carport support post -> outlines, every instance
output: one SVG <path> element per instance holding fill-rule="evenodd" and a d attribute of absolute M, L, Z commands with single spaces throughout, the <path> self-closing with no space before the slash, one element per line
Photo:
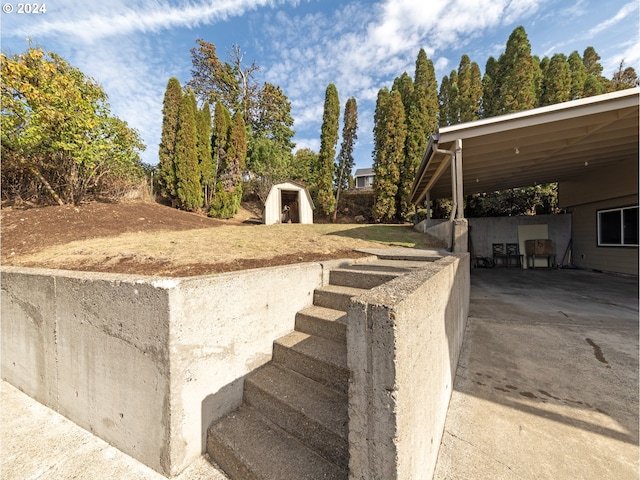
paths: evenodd
<path fill-rule="evenodd" d="M 455 189 L 457 208 L 455 216 L 456 219 L 464 218 L 464 203 L 463 185 L 462 162 L 462 139 L 457 139 L 455 142 L 455 155 L 452 161 L 455 162 L 455 169 L 454 167 L 456 188 Z"/>
<path fill-rule="evenodd" d="M 452 249 L 454 253 L 464 253 L 468 251 L 468 221 L 464 217 L 464 200 L 463 185 L 462 162 L 462 139 L 456 139 L 455 144 L 455 154 L 452 160 L 455 164 L 455 180 L 456 186 L 455 191 L 457 207 L 453 221 L 453 244 Z"/>
<path fill-rule="evenodd" d="M 431 219 L 431 208 L 430 191 L 428 191 L 427 190 L 425 199 L 426 211 L 426 216 L 427 224 L 428 226 Z"/>

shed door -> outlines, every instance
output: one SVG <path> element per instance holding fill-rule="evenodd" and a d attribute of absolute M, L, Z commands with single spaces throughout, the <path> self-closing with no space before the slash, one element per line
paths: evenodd
<path fill-rule="evenodd" d="M 282 223 L 300 223 L 300 213 L 299 209 L 300 207 L 299 196 L 300 192 L 293 190 L 281 190 L 281 213 L 282 217 L 281 219 Z"/>

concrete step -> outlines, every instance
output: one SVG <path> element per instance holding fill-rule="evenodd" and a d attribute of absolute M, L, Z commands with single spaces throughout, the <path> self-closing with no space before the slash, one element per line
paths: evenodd
<path fill-rule="evenodd" d="M 416 250 L 410 250 L 409 252 L 403 253 L 399 253 L 395 252 L 391 253 L 380 253 L 377 255 L 379 259 L 384 260 L 418 262 L 432 262 L 438 260 L 444 256 L 440 252 L 427 250 L 421 252 Z"/>
<path fill-rule="evenodd" d="M 346 343 L 346 312 L 318 306 L 312 306 L 299 311 L 296 315 L 295 330 L 306 334 L 319 336 L 337 342 Z"/>
<path fill-rule="evenodd" d="M 314 290 L 313 305 L 347 312 L 351 297 L 358 295 L 366 291 L 366 289 L 357 288 L 333 285 L 327 285 Z"/>
<path fill-rule="evenodd" d="M 309 449 L 297 439 L 266 419 L 259 413 L 248 406 L 244 405 L 210 427 L 207 436 L 207 450 L 213 461 L 219 465 L 232 480 L 266 480 L 270 479 L 287 480 L 314 480 L 321 479 L 344 480 L 348 479 L 348 471 L 335 465 Z"/>
<path fill-rule="evenodd" d="M 412 272 L 412 266 L 403 266 L 404 262 L 385 261 L 377 260 L 375 261 L 358 264 L 356 263 L 343 268 L 347 268 L 350 270 L 354 270 L 366 272 L 378 272 L 399 273 L 397 274 Z"/>
<path fill-rule="evenodd" d="M 305 444 L 325 458 L 343 468 L 348 469 L 348 407 L 347 396 L 339 393 L 293 371 L 273 363 L 269 363 L 251 374 L 245 381 L 244 399 L 245 403 L 293 436 L 299 439 Z"/>
<path fill-rule="evenodd" d="M 320 337 L 295 331 L 274 341 L 273 356 L 273 361 L 341 393 L 348 394 L 348 389 L 349 370 L 347 368 L 346 345 Z"/>
<path fill-rule="evenodd" d="M 353 269 L 349 267 L 335 269 L 330 271 L 330 284 L 334 285 L 359 288 L 364 289 L 371 289 L 389 281 L 397 277 L 401 273 L 397 272 L 381 271 L 357 269 Z"/>

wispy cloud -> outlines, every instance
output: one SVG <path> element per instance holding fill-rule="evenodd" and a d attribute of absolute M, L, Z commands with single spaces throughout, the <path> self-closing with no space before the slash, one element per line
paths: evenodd
<path fill-rule="evenodd" d="M 35 41 L 55 51 L 102 84 L 109 96 L 113 112 L 141 132 L 148 147 L 144 160 L 153 163 L 157 161 L 157 146 L 160 140 L 162 101 L 167 80 L 173 75 L 185 82 L 189 77 L 190 59 L 188 51 L 198 36 L 216 44 L 219 54 L 235 40 L 251 51 L 262 68 L 259 80 L 280 85 L 292 104 L 298 148 L 318 149 L 325 90 L 328 83 L 336 83 L 342 108 L 351 95 L 358 100 L 359 120 L 358 155 L 365 164 L 370 164 L 373 114 L 378 91 L 383 86 L 390 87 L 393 79 L 404 71 L 413 76 L 417 52 L 422 47 L 434 62 L 438 78 L 457 67 L 461 53 L 466 53 L 480 63 L 504 50 L 507 37 L 499 38 L 498 33 L 522 24 L 557 49 L 595 36 L 604 37 L 620 22 L 637 12 L 638 4 L 630 1 L 609 18 L 593 26 L 593 2 L 586 0 L 432 0 L 427 3 L 416 0 L 350 0 L 346 2 L 327 2 L 323 0 L 110 0 L 106 2 L 88 2 L 84 0 L 60 0 L 47 5 L 47 15 L 3 17 L 2 37 L 11 39 L 33 37 Z M 637 68 L 640 51 L 636 36 L 624 35 L 628 45 L 618 41 L 603 64 L 606 70 L 615 70 L 621 59 Z M 238 25 L 248 30 L 244 38 L 220 34 Z M 572 29 L 577 18 L 583 27 L 577 35 Z"/>
<path fill-rule="evenodd" d="M 624 5 L 616 14 L 616 15 L 600 23 L 588 31 L 586 36 L 589 38 L 594 36 L 605 30 L 606 30 L 617 24 L 622 20 L 631 14 L 639 8 L 638 2 L 631 2 Z"/>
<path fill-rule="evenodd" d="M 413 0 L 387 0 L 371 6 L 356 2 L 345 5 L 330 16 L 315 13 L 303 16 L 281 12 L 270 15 L 266 23 L 267 34 L 276 47 L 277 54 L 269 58 L 270 68 L 264 72 L 268 81 L 281 85 L 293 101 L 293 112 L 297 128 L 320 121 L 323 101 L 321 94 L 329 83 L 336 83 L 342 105 L 350 95 L 360 100 L 375 101 L 378 89 L 385 85 L 389 86 L 394 77 L 406 71 L 412 76 L 418 50 L 424 47 L 428 55 L 453 45 L 458 48 L 487 29 L 496 27 L 505 22 L 505 15 L 511 18 L 524 18 L 533 13 L 541 2 L 532 0 L 433 0 L 428 6 Z M 450 60 L 440 57 L 437 61 L 438 68 L 448 67 Z"/>
<path fill-rule="evenodd" d="M 163 96 L 169 74 L 162 75 L 163 68 L 145 39 L 138 36 L 131 36 L 116 42 L 98 42 L 89 50 L 78 51 L 74 56 L 74 63 L 81 66 L 82 70 L 88 72 L 101 84 L 109 96 L 112 113 L 126 121 L 143 134 L 148 149 L 142 156 L 147 163 L 155 163 L 157 159 L 157 152 L 161 131 L 161 117 Z"/>
<path fill-rule="evenodd" d="M 153 33 L 163 30 L 178 27 L 193 28 L 243 14 L 248 11 L 261 7 L 286 3 L 282 0 L 220 0 L 213 2 L 195 2 L 183 1 L 178 5 L 163 1 L 142 0 L 130 2 L 116 1 L 106 2 L 80 2 L 76 1 L 66 2 L 56 11 L 54 5 L 50 9 L 51 15 L 55 15 L 55 21 L 44 15 L 37 19 L 37 31 L 39 36 L 44 37 L 55 35 L 62 35 L 76 37 L 85 42 L 92 42 L 102 39 L 136 33 Z M 34 23 L 23 24 L 8 28 L 8 33 L 15 36 L 28 36 L 34 32 Z"/>

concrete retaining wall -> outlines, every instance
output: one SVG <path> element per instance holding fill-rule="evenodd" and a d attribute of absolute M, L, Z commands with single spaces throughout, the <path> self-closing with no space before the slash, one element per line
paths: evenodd
<path fill-rule="evenodd" d="M 453 222 L 447 219 L 426 219 L 414 225 L 414 229 L 422 233 L 427 233 L 440 240 L 445 248 L 451 249 L 453 245 Z"/>
<path fill-rule="evenodd" d="M 571 223 L 572 219 L 570 214 L 562 214 L 558 215 L 544 215 L 526 216 L 467 218 L 474 255 L 478 257 L 493 257 L 492 243 L 518 243 L 518 225 L 539 225 L 544 224 L 548 225 L 549 237 L 553 242 L 558 262 L 562 261 L 562 257 L 571 239 Z M 464 229 L 455 230 L 455 223 L 445 219 L 429 219 L 421 222 L 414 226 L 417 231 L 429 234 L 441 240 L 447 248 L 451 249 L 455 240 L 455 253 L 467 251 L 468 247 L 464 242 L 464 237 L 468 231 Z"/>
<path fill-rule="evenodd" d="M 500 217 L 468 218 L 471 239 L 475 256 L 482 257 L 493 257 L 492 243 L 518 243 L 518 225 L 547 225 L 549 236 L 553 243 L 553 247 L 557 257 L 557 261 L 560 263 L 571 238 L 571 214 L 561 214 L 557 215 L 547 215 Z"/>
<path fill-rule="evenodd" d="M 165 476 L 177 475 L 204 450 L 206 429 L 214 421 L 241 404 L 243 379 L 252 370 L 270 360 L 273 340 L 293 330 L 296 312 L 312 303 L 313 290 L 325 282 L 326 272 L 341 262 L 310 263 L 202 277 L 175 279 L 4 267 L 2 273 L 1 367 L 3 379 Z"/>
<path fill-rule="evenodd" d="M 352 374 L 349 396 L 350 479 L 375 479 L 431 479 L 434 470 L 468 315 L 470 284 L 469 254 L 447 256 L 424 268 L 396 279 L 353 299 L 350 306 L 347 332 L 348 350 L 348 364 Z"/>

